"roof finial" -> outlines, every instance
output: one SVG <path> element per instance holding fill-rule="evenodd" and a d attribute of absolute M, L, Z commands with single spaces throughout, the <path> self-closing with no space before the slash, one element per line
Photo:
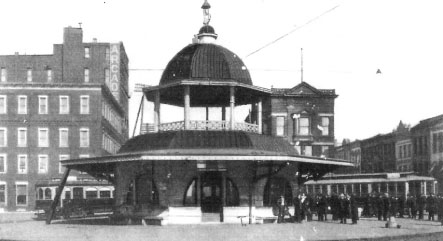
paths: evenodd
<path fill-rule="evenodd" d="M 301 73 L 301 81 L 303 84 L 303 48 L 301 48 L 301 71 L 300 69 Z"/>
<path fill-rule="evenodd" d="M 209 3 L 205 0 L 205 2 L 203 4 L 201 8 L 203 9 L 203 23 L 205 26 L 209 25 L 210 20 L 211 18 L 211 14 L 210 16 L 209 10 L 211 7 Z"/>

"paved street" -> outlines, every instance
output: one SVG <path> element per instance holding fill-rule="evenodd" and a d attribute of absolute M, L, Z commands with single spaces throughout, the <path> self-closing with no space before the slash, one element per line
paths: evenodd
<path fill-rule="evenodd" d="M 116 226 L 106 225 L 105 220 L 97 220 L 69 221 L 55 221 L 52 225 L 47 225 L 42 221 L 29 220 L 30 215 L 22 215 L 14 220 L 13 215 L 9 215 L 9 221 L 4 218 L 6 214 L 0 214 L 1 219 L 0 228 L 0 240 L 110 240 L 197 240 L 274 240 L 343 240 L 348 239 L 371 240 L 443 240 L 443 227 L 437 222 L 422 221 L 405 219 L 397 219 L 400 229 L 394 228 L 390 229 L 384 228 L 384 222 L 373 219 L 363 219 L 356 225 L 347 224 L 345 225 L 334 222 L 323 223 L 315 221 L 307 223 L 297 224 L 290 223 L 280 224 L 249 225 L 245 226 L 228 224 L 210 225 L 193 225 L 147 226 Z"/>

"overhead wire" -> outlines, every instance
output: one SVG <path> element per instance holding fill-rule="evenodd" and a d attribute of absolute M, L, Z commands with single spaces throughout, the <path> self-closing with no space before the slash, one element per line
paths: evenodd
<path fill-rule="evenodd" d="M 270 42 L 256 50 L 245 56 L 245 58 L 246 58 L 254 54 L 271 45 L 284 38 L 298 30 L 308 25 L 322 17 L 327 14 L 331 12 L 340 6 L 341 5 L 338 5 L 334 7 L 311 19 L 300 26 L 297 27 L 289 32 Z"/>

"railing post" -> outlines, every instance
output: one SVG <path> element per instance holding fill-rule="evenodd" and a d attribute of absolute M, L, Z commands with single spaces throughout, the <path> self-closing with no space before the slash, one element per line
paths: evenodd
<path fill-rule="evenodd" d="M 230 86 L 230 130 L 235 130 L 235 119 L 234 115 L 235 101 L 235 90 L 234 86 Z"/>
<path fill-rule="evenodd" d="M 190 87 L 187 85 L 185 85 L 184 88 L 184 128 L 185 130 L 189 130 L 190 128 Z"/>
<path fill-rule="evenodd" d="M 156 90 L 155 93 L 154 113 L 154 132 L 159 132 L 160 130 L 160 90 Z"/>
<path fill-rule="evenodd" d="M 258 134 L 262 134 L 262 98 L 259 98 L 259 100 L 257 104 L 258 113 L 257 114 L 258 133 Z"/>

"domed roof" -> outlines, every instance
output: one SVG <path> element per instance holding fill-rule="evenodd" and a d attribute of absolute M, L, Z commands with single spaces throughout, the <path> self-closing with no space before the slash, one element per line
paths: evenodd
<path fill-rule="evenodd" d="M 169 153 L 180 154 L 209 155 L 265 155 L 280 156 L 297 155 L 297 152 L 285 139 L 271 136 L 239 131 L 197 131 L 186 130 L 182 131 L 176 131 L 153 133 L 146 134 L 137 136 L 127 141 L 119 150 L 119 154 L 127 154 L 143 152 L 154 153 L 160 152 L 164 155 Z"/>
<path fill-rule="evenodd" d="M 201 79 L 207 81 L 207 80 L 226 81 L 233 81 L 245 84 L 252 85 L 252 81 L 249 72 L 241 59 L 235 54 L 229 50 L 221 46 L 213 44 L 207 44 L 197 43 L 188 45 L 179 52 L 171 59 L 162 75 L 159 85 L 166 85 L 181 80 L 197 80 Z M 208 26 L 204 26 L 201 31 L 210 31 L 212 27 Z"/>

